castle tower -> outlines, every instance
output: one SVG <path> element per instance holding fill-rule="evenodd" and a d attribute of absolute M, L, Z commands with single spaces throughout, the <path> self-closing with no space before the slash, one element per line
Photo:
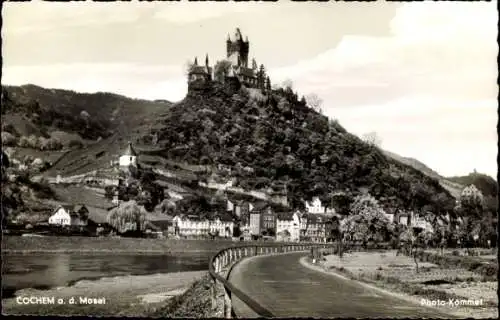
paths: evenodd
<path fill-rule="evenodd" d="M 229 35 L 226 42 L 227 52 L 227 59 L 231 61 L 233 65 L 238 67 L 242 66 L 244 67 L 248 67 L 249 41 L 244 41 L 241 32 L 239 28 L 236 28 L 233 41 Z"/>

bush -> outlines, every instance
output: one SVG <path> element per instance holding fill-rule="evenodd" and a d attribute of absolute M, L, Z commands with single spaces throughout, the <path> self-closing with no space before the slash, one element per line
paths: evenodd
<path fill-rule="evenodd" d="M 48 139 L 41 137 L 38 140 L 38 146 L 40 150 L 60 150 L 63 146 L 59 139 L 55 138 L 50 138 Z"/>
<path fill-rule="evenodd" d="M 15 136 L 12 134 L 6 131 L 2 131 L 1 133 L 2 137 L 2 145 L 7 146 L 16 146 L 18 142 Z"/>
<path fill-rule="evenodd" d="M 38 139 L 33 135 L 29 136 L 31 137 L 21 136 L 20 138 L 17 145 L 20 147 L 25 148 L 37 148 L 38 143 Z"/>

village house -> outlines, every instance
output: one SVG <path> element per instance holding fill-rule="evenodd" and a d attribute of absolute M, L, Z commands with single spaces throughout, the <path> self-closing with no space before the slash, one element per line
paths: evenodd
<path fill-rule="evenodd" d="M 328 219 L 326 216 L 318 214 L 307 214 L 307 227 L 305 231 L 305 238 L 313 242 L 326 242 L 326 235 L 325 224 Z"/>
<path fill-rule="evenodd" d="M 229 217 L 223 216 L 219 217 L 219 215 L 212 220 L 205 219 L 201 219 L 197 216 L 184 216 L 178 215 L 173 218 L 172 222 L 174 226 L 176 235 L 187 236 L 208 236 L 212 235 L 217 234 L 221 237 L 232 237 L 234 228 L 234 222 Z"/>
<path fill-rule="evenodd" d="M 333 208 L 329 208 L 325 206 L 323 206 L 321 201 L 318 197 L 314 197 L 311 202 L 305 201 L 305 207 L 307 212 L 311 214 L 326 214 L 330 215 L 335 214 L 335 209 Z"/>
<path fill-rule="evenodd" d="M 255 205 L 250 213 L 250 232 L 252 236 L 260 236 L 264 235 L 271 236 L 276 236 L 277 219 L 276 214 L 272 208 L 268 203 L 261 201 Z"/>
<path fill-rule="evenodd" d="M 277 214 L 277 226 L 276 231 L 277 239 L 283 241 L 289 241 L 294 242 L 299 241 L 300 237 L 300 219 L 298 211 L 294 213 L 290 212 L 283 212 Z"/>
<path fill-rule="evenodd" d="M 61 205 L 57 207 L 52 216 L 50 216 L 48 221 L 50 225 L 65 226 L 71 226 L 82 227 L 87 226 L 89 214 L 89 211 L 86 206 L 80 204 L 75 206 L 71 205 Z"/>
<path fill-rule="evenodd" d="M 119 159 L 119 165 L 120 167 L 125 168 L 130 166 L 137 167 L 138 157 L 136 152 L 132 146 L 131 142 L 128 142 L 128 145 L 126 149 Z"/>

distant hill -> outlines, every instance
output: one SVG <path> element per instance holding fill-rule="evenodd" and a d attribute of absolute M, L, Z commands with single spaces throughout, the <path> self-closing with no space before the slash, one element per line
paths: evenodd
<path fill-rule="evenodd" d="M 433 170 L 423 163 L 416 159 L 408 157 L 404 157 L 399 155 L 395 153 L 384 150 L 385 155 L 398 161 L 414 168 L 420 171 L 428 176 L 438 180 L 442 187 L 446 189 L 454 198 L 459 198 L 460 195 L 465 186 L 457 181 L 453 181 L 449 179 L 442 176 Z"/>
<path fill-rule="evenodd" d="M 21 86 L 2 86 L 2 115 L 9 116 L 3 124 L 8 125 L 10 119 L 17 128 L 20 117 L 26 126 L 31 123 L 32 130 L 36 135 L 36 129 L 44 131 L 59 130 L 79 134 L 82 138 L 92 140 L 109 137 L 121 129 L 126 130 L 130 125 L 135 126 L 142 120 L 143 116 L 160 110 L 171 103 L 163 100 L 158 102 L 128 98 L 123 96 L 109 93 L 78 93 L 73 91 L 57 89 L 47 89 L 33 85 L 25 85 Z"/>
<path fill-rule="evenodd" d="M 125 146 L 128 140 L 134 140 L 135 129 L 142 128 L 147 131 L 152 120 L 168 110 L 171 105 L 167 100 L 151 101 L 129 98 L 119 95 L 108 93 L 78 93 L 73 91 L 56 89 L 48 89 L 33 85 L 2 86 L 2 131 L 9 131 L 19 138 L 33 135 L 37 137 L 57 137 L 66 147 L 70 140 L 84 140 L 85 148 L 72 151 L 57 164 L 57 170 L 73 170 L 77 166 L 81 167 L 83 171 L 87 170 L 82 164 L 89 161 L 93 164 L 98 160 L 97 167 L 101 167 L 103 163 L 108 163 L 118 155 L 121 148 Z M 33 156 L 37 156 L 39 152 L 33 151 Z M 28 153 L 23 149 L 24 154 Z"/>
<path fill-rule="evenodd" d="M 471 173 L 466 176 L 457 176 L 445 178 L 448 180 L 466 186 L 471 184 L 475 186 L 482 192 L 484 196 L 492 196 L 496 197 L 498 194 L 498 185 L 497 181 L 493 178 L 485 174 L 477 173 Z"/>

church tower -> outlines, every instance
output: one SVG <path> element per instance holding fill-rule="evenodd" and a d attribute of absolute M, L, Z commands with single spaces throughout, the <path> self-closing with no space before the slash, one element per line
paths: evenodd
<path fill-rule="evenodd" d="M 233 38 L 232 40 L 228 34 L 228 38 L 226 42 L 227 52 L 227 59 L 232 62 L 233 66 L 242 67 L 248 67 L 249 42 L 247 38 L 244 42 L 240 29 L 236 28 Z"/>

